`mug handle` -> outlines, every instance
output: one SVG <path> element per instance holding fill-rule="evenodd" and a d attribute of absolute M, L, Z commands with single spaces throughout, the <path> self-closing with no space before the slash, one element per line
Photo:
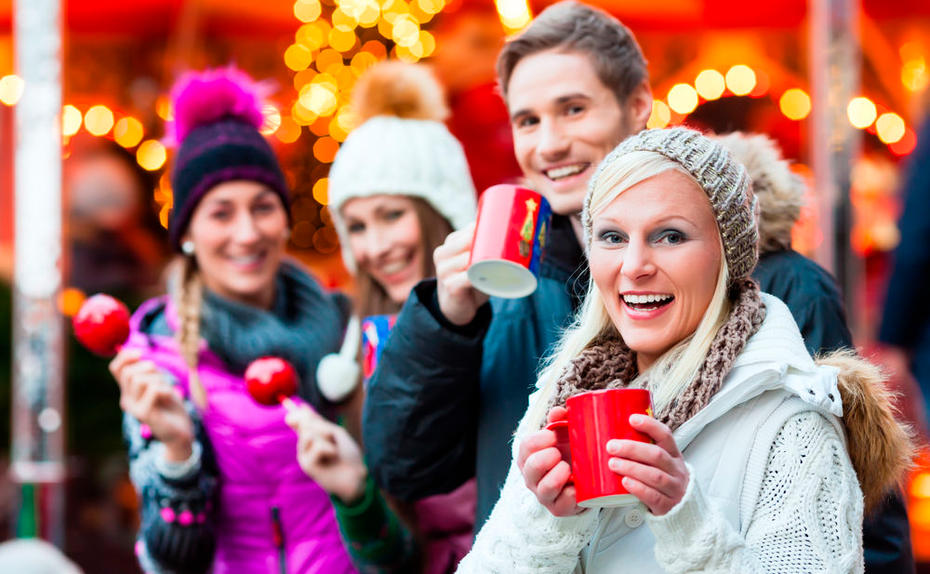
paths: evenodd
<path fill-rule="evenodd" d="M 557 442 L 556 447 L 560 452 L 564 461 L 568 463 L 571 468 L 572 460 L 569 436 L 569 421 L 563 419 L 547 424 L 545 429 L 553 431 L 556 435 Z M 573 483 L 573 472 L 569 480 Z"/>

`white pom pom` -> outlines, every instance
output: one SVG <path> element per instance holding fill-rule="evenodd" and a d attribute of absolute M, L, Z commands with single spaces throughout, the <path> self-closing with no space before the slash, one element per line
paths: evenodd
<path fill-rule="evenodd" d="M 342 356 L 336 353 L 325 355 L 317 367 L 317 384 L 323 396 L 331 402 L 340 402 L 349 396 L 356 388 L 360 379 L 360 370 L 356 361 Z"/>

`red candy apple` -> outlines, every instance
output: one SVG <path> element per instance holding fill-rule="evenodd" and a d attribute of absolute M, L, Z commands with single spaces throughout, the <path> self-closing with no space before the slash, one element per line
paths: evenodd
<path fill-rule="evenodd" d="M 102 294 L 97 294 L 85 300 L 72 322 L 75 335 L 80 342 L 93 353 L 103 356 L 111 356 L 116 354 L 129 335 L 129 324 L 130 314 L 128 309 L 123 303 L 108 295 Z"/>
<path fill-rule="evenodd" d="M 297 383 L 298 379 L 296 371 L 292 365 L 283 359 L 275 357 L 262 357 L 250 363 L 245 373 L 245 379 L 248 391 L 255 401 L 266 406 L 276 406 L 284 401 L 297 392 Z"/>

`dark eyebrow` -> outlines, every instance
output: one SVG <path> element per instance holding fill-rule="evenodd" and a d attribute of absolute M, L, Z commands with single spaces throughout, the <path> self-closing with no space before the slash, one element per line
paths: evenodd
<path fill-rule="evenodd" d="M 579 99 L 587 101 L 593 99 L 589 95 L 580 92 L 563 95 L 555 99 L 555 105 L 563 105 L 573 100 L 577 100 Z M 511 121 L 516 121 L 518 118 L 533 113 L 528 109 L 519 109 L 511 114 Z"/>

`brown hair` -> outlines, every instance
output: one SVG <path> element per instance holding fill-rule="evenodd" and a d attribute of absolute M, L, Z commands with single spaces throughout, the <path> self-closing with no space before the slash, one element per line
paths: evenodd
<path fill-rule="evenodd" d="M 552 5 L 539 14 L 524 32 L 505 45 L 498 58 L 497 71 L 500 89 L 506 101 L 509 81 L 516 65 L 525 57 L 547 50 L 555 50 L 580 53 L 588 56 L 600 81 L 614 93 L 619 103 L 622 107 L 636 88 L 648 79 L 646 60 L 631 31 L 615 18 L 602 11 L 574 1 L 563 1 Z"/>
<path fill-rule="evenodd" d="M 179 325 L 176 335 L 181 355 L 189 369 L 189 387 L 190 395 L 195 405 L 202 410 L 207 405 L 206 392 L 199 379 L 197 371 L 200 342 L 200 323 L 202 314 L 203 286 L 195 258 L 191 256 L 183 256 L 178 264 L 179 268 L 179 279 L 174 301 L 179 321 Z"/>
<path fill-rule="evenodd" d="M 444 242 L 445 238 L 452 230 L 451 224 L 432 207 L 429 203 L 422 199 L 414 197 L 408 197 L 413 203 L 421 233 L 421 244 L 424 250 L 423 267 L 423 278 L 432 277 L 436 274 L 432 256 L 433 251 Z M 356 277 L 357 293 L 355 306 L 359 316 L 363 317 L 382 314 L 392 314 L 398 312 L 402 305 L 393 301 L 381 285 L 374 280 L 366 271 L 359 270 Z"/>

